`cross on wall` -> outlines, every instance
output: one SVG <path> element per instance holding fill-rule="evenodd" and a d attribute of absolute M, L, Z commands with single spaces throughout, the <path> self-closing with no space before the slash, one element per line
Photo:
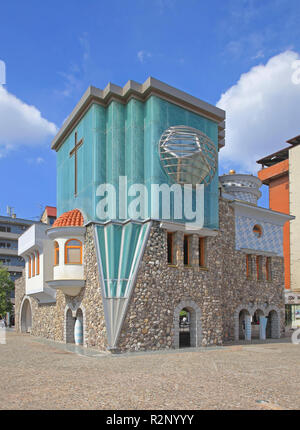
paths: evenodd
<path fill-rule="evenodd" d="M 75 132 L 75 144 L 74 148 L 70 151 L 70 156 L 71 158 L 74 154 L 74 160 L 75 166 L 74 171 L 75 169 L 74 182 L 74 195 L 76 198 L 77 194 L 77 152 L 80 146 L 82 146 L 83 142 L 83 138 L 80 139 L 78 143 L 77 140 L 77 132 Z"/>

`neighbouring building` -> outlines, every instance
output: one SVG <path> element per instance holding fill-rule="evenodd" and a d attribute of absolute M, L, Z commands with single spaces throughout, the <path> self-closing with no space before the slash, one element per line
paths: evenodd
<path fill-rule="evenodd" d="M 46 224 L 51 225 L 55 222 L 57 216 L 57 212 L 56 207 L 50 206 L 46 206 L 40 218 L 40 220 L 41 222 Z"/>
<path fill-rule="evenodd" d="M 32 225 L 33 221 L 19 218 L 17 218 L 14 213 L 10 216 L 0 216 L 0 263 L 7 269 L 13 282 L 21 276 L 25 265 L 24 259 L 18 255 L 18 239 L 22 233 Z M 7 315 L 6 318 L 8 323 L 14 324 L 13 315 Z M 15 303 L 15 293 L 13 290 L 10 297 L 13 304 Z"/>
<path fill-rule="evenodd" d="M 32 224 L 36 224 L 38 222 L 26 219 L 18 218 L 13 212 L 10 216 L 0 216 L 0 264 L 2 263 L 3 267 L 6 267 L 13 281 L 17 280 L 22 274 L 25 264 L 23 257 L 18 255 L 18 239 Z M 42 222 L 52 225 L 56 218 L 56 208 L 54 207 L 46 206 L 41 219 Z M 14 305 L 15 302 L 15 290 L 11 294 L 11 300 Z M 13 323 L 13 315 L 7 315 L 7 322 L 11 319 L 10 323 Z"/>
<path fill-rule="evenodd" d="M 284 248 L 285 286 L 286 325 L 295 328 L 300 327 L 300 262 L 299 258 L 300 254 L 299 236 L 300 226 L 300 202 L 299 179 L 300 151 L 300 135 L 288 140 L 289 146 L 277 152 L 267 156 L 257 161 L 262 167 L 258 174 L 258 176 L 264 184 L 269 186 L 269 205 L 271 209 L 285 213 L 294 215 L 295 219 L 286 222 L 284 226 L 284 241 L 283 239 Z"/>
<path fill-rule="evenodd" d="M 290 215 L 257 206 L 261 182 L 256 176 L 239 174 L 218 175 L 218 153 L 225 144 L 225 115 L 224 111 L 150 77 L 143 85 L 130 81 L 122 88 L 110 83 L 103 91 L 90 86 L 53 141 L 52 147 L 57 153 L 57 203 L 58 217 L 52 225 L 34 225 L 19 238 L 19 255 L 25 258 L 26 264 L 23 276 L 16 283 L 16 326 L 18 330 L 60 341 L 77 343 L 113 352 L 163 349 L 183 346 L 220 345 L 229 340 L 273 337 L 278 339 L 284 332 L 284 296 L 283 227 Z"/>

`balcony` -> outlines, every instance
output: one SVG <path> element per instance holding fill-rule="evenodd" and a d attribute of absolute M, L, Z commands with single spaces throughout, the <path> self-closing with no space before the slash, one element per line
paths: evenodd
<path fill-rule="evenodd" d="M 77 296 L 85 285 L 85 280 L 79 279 L 60 279 L 56 280 L 46 281 L 49 287 L 50 287 L 55 290 L 61 290 L 65 295 L 72 296 Z"/>
<path fill-rule="evenodd" d="M 49 226 L 42 224 L 34 224 L 19 237 L 19 255 L 23 257 L 26 261 L 25 271 L 26 281 L 26 294 L 34 297 L 41 303 L 54 303 L 56 300 L 56 291 L 51 288 L 46 284 L 45 279 L 49 278 L 52 274 L 52 269 L 53 263 L 51 259 L 52 253 L 52 243 L 47 237 L 45 233 Z M 39 252 L 39 274 L 29 277 L 28 261 L 30 256 L 31 259 L 33 254 Z"/>
<path fill-rule="evenodd" d="M 20 235 L 20 234 L 13 233 L 9 232 L 4 232 L 0 231 L 0 239 L 17 240 L 18 240 L 18 239 Z"/>
<path fill-rule="evenodd" d="M 68 226 L 53 228 L 47 230 L 47 236 L 51 238 L 53 242 L 52 252 L 54 257 L 54 244 L 55 242 L 58 254 L 53 266 L 53 277 L 48 276 L 46 284 L 54 290 L 61 290 L 66 296 L 77 296 L 85 285 L 84 266 L 84 246 L 82 246 L 84 240 L 85 228 L 77 226 Z M 81 253 L 74 259 L 68 259 L 66 249 L 67 244 L 70 240 L 77 241 L 79 246 L 80 247 L 76 250 Z"/>
<path fill-rule="evenodd" d="M 0 254 L 2 255 L 9 256 L 7 255 L 12 256 L 18 256 L 18 249 L 16 248 L 0 248 Z"/>
<path fill-rule="evenodd" d="M 43 249 L 43 243 L 47 238 L 45 232 L 49 226 L 42 224 L 33 224 L 30 228 L 25 231 L 18 239 L 18 251 L 19 255 L 24 256 L 24 254 L 30 254 L 33 250 L 38 248 Z"/>

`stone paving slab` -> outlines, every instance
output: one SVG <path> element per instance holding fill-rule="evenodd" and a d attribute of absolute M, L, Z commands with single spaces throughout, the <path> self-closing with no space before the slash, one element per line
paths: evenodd
<path fill-rule="evenodd" d="M 177 409 L 300 409 L 300 345 L 294 345 L 287 339 L 274 342 L 199 349 L 172 350 L 165 352 L 112 355 L 94 350 L 63 344 L 9 331 L 6 345 L 0 345 L 0 363 L 2 396 L 0 409 Z"/>

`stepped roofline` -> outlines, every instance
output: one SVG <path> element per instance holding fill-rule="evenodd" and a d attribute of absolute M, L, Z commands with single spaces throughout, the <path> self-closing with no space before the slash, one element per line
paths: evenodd
<path fill-rule="evenodd" d="M 200 99 L 166 84 L 150 76 L 142 85 L 130 79 L 123 88 L 111 83 L 106 86 L 104 90 L 99 89 L 93 86 L 89 86 L 53 140 L 51 145 L 51 149 L 58 150 L 64 140 L 80 120 L 92 103 L 97 103 L 106 106 L 113 100 L 123 103 L 127 103 L 131 98 L 135 98 L 139 100 L 144 101 L 152 95 L 155 95 L 177 105 L 218 123 L 218 137 L 219 149 L 225 145 L 225 111 Z"/>

